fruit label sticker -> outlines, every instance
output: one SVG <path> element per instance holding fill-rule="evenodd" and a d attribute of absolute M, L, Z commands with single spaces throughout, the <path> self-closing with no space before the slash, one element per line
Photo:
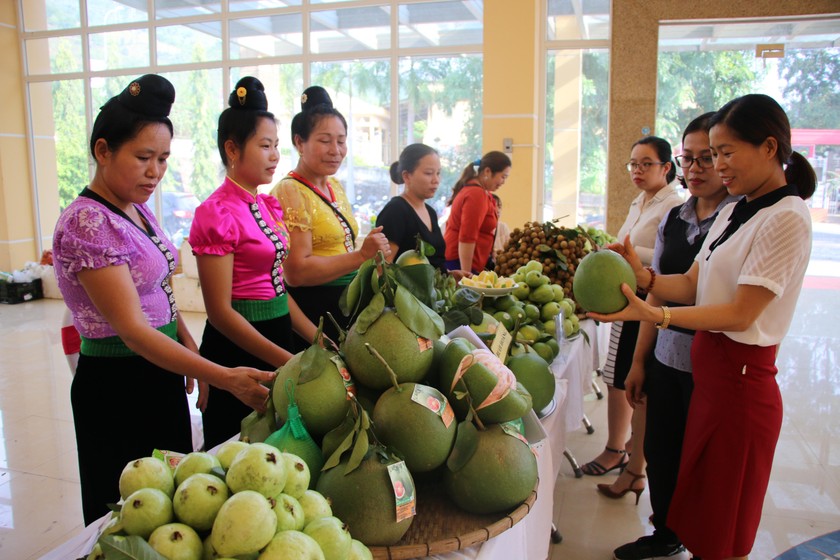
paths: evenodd
<path fill-rule="evenodd" d="M 512 341 L 512 337 L 509 331 L 505 328 L 503 324 L 499 323 L 496 330 L 495 335 L 491 344 L 491 351 L 503 361 L 507 355 L 509 347 Z"/>
<path fill-rule="evenodd" d="M 403 520 L 407 519 L 416 515 L 416 507 L 415 488 L 413 480 L 403 460 L 387 467 L 396 500 L 396 522 L 398 523 Z"/>
<path fill-rule="evenodd" d="M 174 472 L 174 471 L 178 464 L 185 455 L 185 454 L 173 451 L 153 449 L 152 456 L 161 460 Z"/>
<path fill-rule="evenodd" d="M 509 422 L 506 422 L 499 425 L 505 433 L 509 435 L 518 439 L 527 445 L 529 445 L 527 440 L 520 432 L 515 425 Z"/>
<path fill-rule="evenodd" d="M 537 450 L 528 441 L 513 422 L 506 422 L 499 425 L 505 433 L 520 440 L 526 445 L 527 445 L 533 454 L 538 457 Z"/>
<path fill-rule="evenodd" d="M 411 400 L 425 407 L 441 417 L 444 424 L 447 428 L 451 425 L 454 420 L 454 413 L 451 407 L 448 403 L 444 395 L 434 388 L 429 386 L 419 384 L 415 384 Z"/>
<path fill-rule="evenodd" d="M 344 383 L 347 394 L 347 400 L 351 400 L 351 396 L 356 395 L 356 390 L 348 369 L 346 365 L 339 355 L 335 354 L 329 358 L 335 364 Z"/>
<path fill-rule="evenodd" d="M 422 337 L 417 336 L 417 339 L 420 352 L 425 352 L 425 351 L 433 349 L 433 341 L 429 339 Z"/>

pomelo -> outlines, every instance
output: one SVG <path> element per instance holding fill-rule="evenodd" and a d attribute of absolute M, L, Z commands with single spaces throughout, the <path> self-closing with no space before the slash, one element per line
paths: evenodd
<path fill-rule="evenodd" d="M 603 249 L 588 253 L 580 262 L 575 272 L 573 283 L 573 293 L 578 304 L 587 311 L 607 314 L 618 312 L 628 305 L 627 297 L 621 292 L 621 283 L 627 283 L 634 291 L 636 287 L 636 279 L 632 268 L 622 256 L 615 252 L 607 249 Z"/>

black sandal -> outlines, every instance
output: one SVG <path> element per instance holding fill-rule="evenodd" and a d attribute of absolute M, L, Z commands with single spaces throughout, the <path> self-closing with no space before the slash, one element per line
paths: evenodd
<path fill-rule="evenodd" d="M 629 462 L 629 460 L 625 450 L 620 450 L 608 447 L 605 447 L 605 450 L 614 453 L 618 454 L 622 457 L 617 464 L 611 468 L 607 468 L 595 461 L 591 461 L 585 464 L 581 468 L 581 470 L 584 474 L 592 476 L 602 476 L 617 469 L 622 472 Z"/>

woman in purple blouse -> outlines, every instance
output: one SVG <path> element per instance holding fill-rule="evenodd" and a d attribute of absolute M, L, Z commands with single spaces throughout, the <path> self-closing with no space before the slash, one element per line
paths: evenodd
<path fill-rule="evenodd" d="M 250 407 L 264 411 L 269 390 L 261 384 L 271 381 L 275 374 L 250 368 L 225 368 L 201 357 L 193 340 L 179 316 L 169 281 L 176 264 L 175 250 L 146 204 L 166 171 L 173 129 L 168 116 L 175 94 L 172 84 L 158 75 L 145 75 L 131 82 L 127 88 L 104 104 L 94 123 L 89 147 L 97 165 L 93 180 L 60 216 L 55 230 L 53 248 L 58 283 L 82 339 L 80 358 L 71 389 L 85 525 L 108 513 L 107 503 L 119 501 L 118 482 L 121 471 L 130 460 L 150 455 L 154 449 L 188 452 L 192 450 L 190 422 L 186 392 L 193 389 L 193 378 L 230 391 Z"/>
<path fill-rule="evenodd" d="M 290 359 L 293 330 L 306 340 L 313 341 L 317 329 L 286 292 L 282 266 L 288 253 L 289 235 L 278 200 L 268 195 L 258 193 L 258 187 L 271 182 L 279 159 L 277 129 L 274 115 L 267 110 L 267 100 L 262 83 L 256 78 L 248 76 L 239 80 L 229 98 L 229 107 L 220 114 L 218 126 L 218 146 L 226 174 L 224 182 L 198 208 L 191 228 L 189 241 L 196 256 L 202 292 L 208 316 L 200 349 L 201 355 L 224 366 L 246 365 L 262 369 L 276 369 Z M 241 421 L 251 410 L 225 389 L 210 387 L 203 413 L 204 444 L 209 448 L 239 433 Z M 202 386 L 200 402 L 204 402 L 204 391 Z"/>

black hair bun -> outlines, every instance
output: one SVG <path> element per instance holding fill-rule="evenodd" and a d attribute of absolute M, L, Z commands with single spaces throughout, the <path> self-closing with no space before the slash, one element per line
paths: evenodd
<path fill-rule="evenodd" d="M 320 105 L 326 105 L 331 108 L 334 107 L 330 96 L 324 88 L 320 86 L 311 86 L 305 90 L 301 96 L 301 110 L 306 111 Z"/>
<path fill-rule="evenodd" d="M 264 87 L 260 80 L 251 76 L 247 76 L 240 79 L 229 97 L 228 105 L 233 109 L 254 110 L 266 111 L 268 107 L 267 99 L 265 93 Z"/>
<path fill-rule="evenodd" d="M 175 100 L 175 87 L 166 79 L 156 74 L 148 74 L 140 77 L 130 83 L 116 98 L 119 104 L 133 112 L 145 116 L 155 118 L 166 118 L 170 113 L 171 107 Z"/>

